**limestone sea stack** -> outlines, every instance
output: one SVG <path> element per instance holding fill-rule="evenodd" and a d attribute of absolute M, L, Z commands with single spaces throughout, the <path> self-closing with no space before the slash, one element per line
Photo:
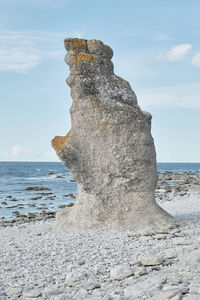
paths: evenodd
<path fill-rule="evenodd" d="M 56 136 L 52 141 L 53 146 L 62 162 L 68 167 L 74 180 L 78 183 L 78 192 L 74 207 L 63 209 L 57 213 L 56 224 L 58 230 L 68 230 L 71 226 L 84 229 L 91 228 L 98 228 L 122 230 L 126 229 L 136 231 L 161 229 L 172 223 L 172 217 L 155 202 L 155 189 L 157 181 L 156 155 L 153 139 L 151 135 L 151 115 L 141 110 L 137 102 L 137 98 L 129 83 L 120 77 L 115 75 L 112 60 L 113 53 L 112 49 L 101 41 L 72 38 L 68 38 L 64 41 L 67 52 L 65 59 L 70 68 L 70 74 L 66 81 L 71 89 L 71 94 L 73 101 L 71 108 L 71 130 L 63 137 Z"/>

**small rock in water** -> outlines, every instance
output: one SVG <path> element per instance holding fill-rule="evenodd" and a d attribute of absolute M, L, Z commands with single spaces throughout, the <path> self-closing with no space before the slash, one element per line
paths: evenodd
<path fill-rule="evenodd" d="M 38 200 L 42 198 L 42 196 L 37 196 L 39 197 L 34 197 L 30 199 L 32 200 Z"/>
<path fill-rule="evenodd" d="M 64 208 L 68 205 L 59 205 L 59 208 Z"/>
<path fill-rule="evenodd" d="M 44 187 L 39 187 L 35 186 L 37 187 L 29 187 L 25 188 L 25 190 L 30 191 L 39 191 L 48 190 L 52 190 L 50 188 Z"/>
<path fill-rule="evenodd" d="M 73 198 L 75 196 L 71 193 L 69 194 L 62 195 L 65 197 L 69 197 Z"/>
<path fill-rule="evenodd" d="M 17 201 L 17 199 L 15 198 L 11 198 L 10 201 Z"/>
<path fill-rule="evenodd" d="M 71 202 L 69 203 L 68 204 L 67 202 L 66 207 L 71 207 L 75 204 Z"/>
<path fill-rule="evenodd" d="M 36 214 L 32 213 L 29 213 L 25 216 L 29 219 L 31 219 L 36 217 Z"/>

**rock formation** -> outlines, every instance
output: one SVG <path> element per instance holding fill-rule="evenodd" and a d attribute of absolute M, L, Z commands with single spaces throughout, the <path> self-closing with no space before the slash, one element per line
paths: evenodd
<path fill-rule="evenodd" d="M 67 79 L 67 83 L 70 87 L 73 101 L 71 108 L 71 129 L 65 137 L 56 137 L 52 140 L 52 144 L 59 157 L 71 172 L 72 177 L 78 184 L 78 192 L 75 205 L 71 208 L 66 208 L 57 213 L 57 230 L 67 230 L 70 226 L 82 228 L 101 228 L 139 230 L 145 230 L 158 229 L 164 227 L 172 222 L 172 217 L 155 203 L 155 189 L 157 180 L 156 157 L 153 139 L 151 135 L 151 115 L 141 110 L 137 102 L 137 97 L 127 81 L 114 74 L 112 59 L 113 53 L 112 49 L 98 40 L 73 39 L 69 38 L 64 41 L 67 52 L 65 59 L 70 68 L 70 75 Z"/>

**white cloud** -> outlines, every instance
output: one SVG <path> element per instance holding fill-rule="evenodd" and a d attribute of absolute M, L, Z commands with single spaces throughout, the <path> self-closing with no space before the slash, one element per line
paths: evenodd
<path fill-rule="evenodd" d="M 21 154 L 27 154 L 29 152 L 29 148 L 28 147 L 18 146 L 13 146 L 11 150 L 11 152 L 12 156 L 16 157 L 20 155 Z"/>
<path fill-rule="evenodd" d="M 191 84 L 180 85 L 174 86 L 166 86 L 144 90 L 140 92 L 137 92 L 138 100 L 140 106 L 145 109 L 149 107 L 176 107 L 191 108 L 200 109 L 200 83 L 193 83 Z"/>
<path fill-rule="evenodd" d="M 16 145 L 14 146 L 9 150 L 2 153 L 3 159 L 5 158 L 8 159 L 16 159 L 20 158 L 21 159 L 23 157 L 27 157 L 29 155 L 30 151 L 31 150 L 27 147 Z"/>
<path fill-rule="evenodd" d="M 199 52 L 195 54 L 192 60 L 192 64 L 197 67 L 200 67 L 200 52 Z"/>
<path fill-rule="evenodd" d="M 167 51 L 166 58 L 170 61 L 175 61 L 180 59 L 185 56 L 192 47 L 192 45 L 190 44 L 179 44 L 181 45 L 174 46 L 168 53 Z"/>
<path fill-rule="evenodd" d="M 42 62 L 48 59 L 52 59 L 58 57 L 62 57 L 64 54 L 64 46 L 60 43 L 63 43 L 63 39 L 68 36 L 80 37 L 84 34 L 78 31 L 69 33 L 58 32 L 52 32 L 54 33 L 44 31 L 32 32 L 24 32 L 4 30 L 0 30 L 0 71 L 11 71 L 23 73 L 27 72 Z"/>
<path fill-rule="evenodd" d="M 46 49 L 45 45 L 45 38 L 43 38 L 41 34 L 37 33 L 27 32 L 22 32 L 10 31 L 6 30 L 4 31 L 0 31 L 0 71 L 11 71 L 20 72 L 24 73 L 33 68 L 44 60 L 48 58 L 55 57 L 61 53 L 56 49 Z M 46 41 L 47 42 L 48 37 Z"/>
<path fill-rule="evenodd" d="M 186 56 L 190 49 L 192 49 L 192 45 L 190 44 L 181 44 L 176 46 L 175 46 L 171 48 L 171 50 L 167 52 L 165 51 L 161 52 L 158 56 L 157 54 L 157 59 L 160 60 L 176 61 Z"/>
<path fill-rule="evenodd" d="M 38 149 L 31 149 L 28 147 L 27 147 L 16 145 L 5 151 L 0 153 L 0 160 L 5 161 L 51 161 L 60 161 L 57 156 L 55 151 L 52 149 L 45 151 L 41 151 L 40 153 Z"/>

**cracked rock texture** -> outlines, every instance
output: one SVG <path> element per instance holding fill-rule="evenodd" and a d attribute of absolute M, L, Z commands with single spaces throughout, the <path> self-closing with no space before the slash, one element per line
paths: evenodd
<path fill-rule="evenodd" d="M 112 60 L 113 52 L 110 47 L 97 40 L 72 39 L 68 38 L 64 40 L 67 52 L 65 59 L 70 68 L 70 74 L 66 81 L 71 89 L 71 94 L 73 101 L 71 108 L 71 129 L 65 137 L 56 137 L 52 140 L 52 144 L 59 157 L 71 172 L 73 178 L 78 184 L 78 192 L 76 202 L 73 207 L 63 209 L 57 213 L 57 230 L 66 230 L 72 226 L 79 228 L 95 228 L 128 229 L 136 231 L 153 230 L 165 227 L 172 223 L 172 217 L 156 204 L 155 199 L 155 189 L 157 181 L 156 156 L 153 139 L 151 135 L 151 115 L 141 110 L 137 102 L 137 97 L 127 81 L 114 74 Z"/>

